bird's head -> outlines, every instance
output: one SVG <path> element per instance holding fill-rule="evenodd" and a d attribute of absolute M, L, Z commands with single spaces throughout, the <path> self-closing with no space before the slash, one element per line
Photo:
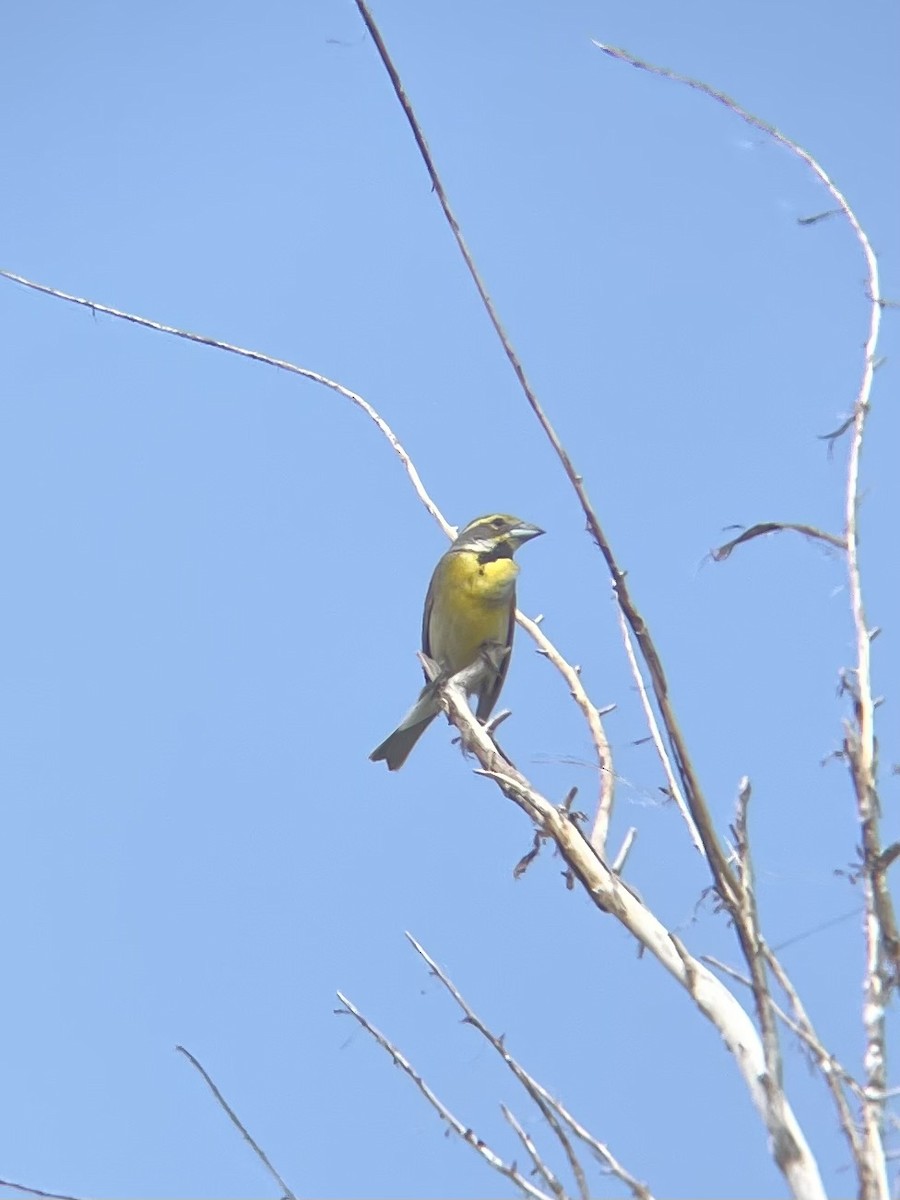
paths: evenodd
<path fill-rule="evenodd" d="M 545 533 L 541 528 L 508 514 L 490 514 L 475 519 L 460 530 L 452 546 L 452 550 L 468 550 L 481 554 L 489 554 L 493 557 L 510 557 L 526 542 Z"/>

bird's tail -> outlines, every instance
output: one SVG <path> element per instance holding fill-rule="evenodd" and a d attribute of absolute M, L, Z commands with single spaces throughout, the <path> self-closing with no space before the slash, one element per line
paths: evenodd
<path fill-rule="evenodd" d="M 369 756 L 372 761 L 384 760 L 391 771 L 399 769 L 404 763 L 417 742 L 437 714 L 433 713 L 416 724 L 402 725 L 393 731 Z"/>
<path fill-rule="evenodd" d="M 386 761 L 389 770 L 397 770 L 403 765 L 416 743 L 440 710 L 436 697 L 436 690 L 433 684 L 426 684 L 416 703 L 403 718 L 398 726 L 368 757 L 373 761 Z"/>

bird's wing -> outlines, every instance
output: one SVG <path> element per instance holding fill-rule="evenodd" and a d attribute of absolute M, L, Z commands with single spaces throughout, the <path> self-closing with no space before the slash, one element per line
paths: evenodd
<path fill-rule="evenodd" d="M 505 643 L 506 647 L 506 653 L 503 657 L 496 675 L 480 690 L 476 712 L 476 716 L 483 722 L 487 720 L 495 705 L 504 684 L 509 666 L 515 627 L 516 599 L 514 588 L 510 599 L 508 624 Z"/>

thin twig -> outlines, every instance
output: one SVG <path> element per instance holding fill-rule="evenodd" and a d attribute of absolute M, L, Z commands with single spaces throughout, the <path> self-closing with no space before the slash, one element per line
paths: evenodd
<path fill-rule="evenodd" d="M 448 524 L 427 492 L 409 455 L 390 426 L 364 398 L 350 389 L 320 373 L 279 358 L 202 334 L 188 331 L 122 310 L 45 285 L 9 271 L 0 269 L 0 276 L 29 289 L 138 326 L 264 364 L 303 378 L 332 390 L 351 402 L 373 421 L 400 459 L 418 497 L 427 510 L 451 539 L 454 535 L 453 527 Z"/>
<path fill-rule="evenodd" d="M 564 1200 L 566 1193 L 564 1188 L 551 1169 L 544 1161 L 533 1139 L 527 1132 L 506 1104 L 500 1104 L 501 1110 L 504 1117 L 513 1130 L 531 1159 L 534 1165 L 533 1173 L 540 1175 L 555 1196 L 560 1200 Z"/>
<path fill-rule="evenodd" d="M 580 673 L 561 654 L 545 635 L 539 624 L 518 613 L 518 622 L 530 635 L 538 646 L 539 651 L 551 661 L 568 684 L 571 696 L 581 710 L 587 724 L 597 758 L 600 783 L 600 795 L 590 837 L 591 843 L 599 855 L 604 855 L 613 808 L 615 793 L 615 776 L 611 749 L 598 708 L 593 704 L 582 683 Z"/>
<path fill-rule="evenodd" d="M 42 1200 L 83 1200 L 83 1198 L 79 1198 L 68 1194 L 58 1193 L 24 1185 L 16 1182 L 4 1179 L 0 1179 L 0 1187 L 5 1188 L 13 1189 L 31 1196 L 38 1197 Z"/>
<path fill-rule="evenodd" d="M 853 1117 L 841 1086 L 842 1081 L 854 1089 L 858 1098 L 862 1098 L 862 1089 L 831 1053 L 826 1050 L 814 1028 L 798 992 L 779 959 L 763 940 L 762 951 L 776 980 L 789 1001 L 799 1027 L 801 1038 L 812 1052 L 818 1067 L 831 1093 L 841 1127 L 847 1140 L 854 1161 L 858 1162 L 862 1148 Z"/>
<path fill-rule="evenodd" d="M 773 999 L 773 1009 L 779 1019 L 809 1050 L 818 1064 L 820 1058 L 827 1074 L 839 1078 L 858 1098 L 862 1098 L 864 1089 L 850 1072 L 824 1046 L 801 1005 L 804 1019 L 792 1016 Z M 744 974 L 715 956 L 703 954 L 699 958 L 705 963 L 748 989 L 752 988 L 751 980 Z"/>
<path fill-rule="evenodd" d="M 623 614 L 620 609 L 619 616 L 620 629 L 630 668 L 636 684 L 652 740 L 667 780 L 667 789 L 675 803 L 685 823 L 694 846 L 705 857 L 705 846 L 680 787 L 666 747 L 663 741 L 657 720 L 647 692 L 642 673 L 636 657 L 631 634 Z"/>
<path fill-rule="evenodd" d="M 344 1011 L 355 1019 L 388 1054 L 414 1084 L 427 1101 L 454 1133 L 477 1152 L 489 1165 L 516 1185 L 521 1191 L 534 1200 L 555 1200 L 551 1196 L 537 1188 L 519 1172 L 516 1166 L 503 1160 L 469 1127 L 464 1125 L 442 1102 L 408 1060 L 390 1040 L 376 1028 L 344 994 L 338 991 L 337 995 Z"/>
<path fill-rule="evenodd" d="M 276 1182 L 287 1200 L 296 1200 L 296 1196 L 277 1171 L 263 1150 L 253 1138 L 224 1097 L 208 1073 L 194 1055 L 180 1044 L 174 1048 L 186 1057 L 203 1078 L 220 1106 L 256 1154 L 265 1168 Z"/>
<path fill-rule="evenodd" d="M 784 1098 L 782 1086 L 782 1062 L 774 1004 L 768 979 L 765 958 L 762 953 L 748 821 L 752 790 L 749 776 L 743 776 L 739 784 L 735 819 L 732 829 L 734 839 L 741 910 L 740 929 L 744 953 L 750 972 L 751 988 L 762 1038 L 766 1064 L 766 1078 L 761 1082 L 770 1094 L 773 1120 L 770 1130 L 774 1139 L 783 1120 L 779 1112 Z M 784 1146 L 784 1152 L 789 1154 L 790 1148 Z"/>

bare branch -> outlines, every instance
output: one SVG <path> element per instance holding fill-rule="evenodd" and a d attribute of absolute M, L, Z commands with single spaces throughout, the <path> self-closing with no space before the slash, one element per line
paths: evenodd
<path fill-rule="evenodd" d="M 560 653 L 544 634 L 539 624 L 519 613 L 517 619 L 521 627 L 527 631 L 536 643 L 540 652 L 552 662 L 567 683 L 572 697 L 582 712 L 588 727 L 597 758 L 600 781 L 600 794 L 596 813 L 590 837 L 591 842 L 598 854 L 604 855 L 614 802 L 615 780 L 611 748 L 602 721 L 600 712 L 590 699 L 584 687 L 579 673 Z"/>
<path fill-rule="evenodd" d="M 628 829 L 619 851 L 611 867 L 612 871 L 617 875 L 621 875 L 623 869 L 637 834 L 637 828 L 633 826 Z"/>
<path fill-rule="evenodd" d="M 782 1085 L 782 1064 L 777 1027 L 760 934 L 749 836 L 748 817 L 752 789 L 749 777 L 744 776 L 739 783 L 736 816 L 732 831 L 734 836 L 739 888 L 740 918 L 737 924 L 743 952 L 750 971 L 751 988 L 762 1037 L 767 1075 L 760 1081 L 770 1095 L 771 1131 L 774 1140 L 783 1124 L 780 1110 L 784 1101 Z"/>
<path fill-rule="evenodd" d="M 730 541 L 710 551 L 713 561 L 720 562 L 728 558 L 736 547 L 758 537 L 781 531 L 794 531 L 814 540 L 820 540 L 840 550 L 846 550 L 846 543 L 844 539 L 812 526 L 803 524 L 775 522 L 765 522 L 753 526 Z"/>
<path fill-rule="evenodd" d="M 187 1058 L 204 1080 L 220 1106 L 256 1154 L 265 1168 L 276 1182 L 287 1200 L 297 1200 L 295 1195 L 274 1167 L 263 1150 L 253 1138 L 224 1097 L 210 1076 L 194 1055 L 183 1046 L 177 1045 L 175 1049 Z"/>
<path fill-rule="evenodd" d="M 473 1026 L 497 1052 L 536 1105 L 562 1145 L 583 1200 L 588 1200 L 589 1193 L 584 1173 L 567 1137 L 556 1118 L 557 1113 L 574 1131 L 577 1124 L 578 1137 L 582 1137 L 583 1127 L 572 1119 L 559 1102 L 523 1068 L 507 1049 L 504 1040 L 493 1033 L 476 1014 L 449 977 L 408 931 L 406 937 L 463 1012 L 467 1023 Z M 628 1186 L 637 1200 L 653 1200 L 647 1188 L 622 1168 L 604 1145 L 590 1135 L 586 1139 L 608 1171 Z"/>
<path fill-rule="evenodd" d="M 439 691 L 442 706 L 470 749 L 504 794 L 522 808 L 542 833 L 552 837 L 573 878 L 578 881 L 598 909 L 612 915 L 641 943 L 690 995 L 702 1014 L 713 1022 L 736 1061 L 752 1099 L 770 1134 L 773 1156 L 795 1197 L 805 1200 L 824 1200 L 824 1191 L 816 1162 L 782 1089 L 781 1081 L 770 1074 L 763 1045 L 750 1017 L 729 990 L 670 933 L 636 895 L 594 851 L 574 820 L 536 790 L 501 754 L 469 708 L 463 691 L 455 680 L 449 680 Z"/>
<path fill-rule="evenodd" d="M 699 80 L 637 58 L 625 50 L 594 41 L 596 46 L 608 55 L 644 71 L 680 83 L 722 104 L 746 123 L 766 134 L 805 164 L 823 186 L 851 227 L 866 262 L 869 324 L 863 352 L 861 377 L 850 421 L 831 438 L 851 429 L 845 497 L 845 539 L 851 610 L 855 632 L 856 656 L 853 723 L 847 723 L 844 750 L 851 772 L 863 842 L 866 958 L 863 1019 L 866 1040 L 865 1061 L 867 1098 L 863 1105 L 864 1150 L 858 1163 L 869 1197 L 887 1200 L 889 1191 L 885 1165 L 882 1131 L 886 1085 L 885 1046 L 885 1007 L 900 974 L 900 944 L 893 904 L 878 865 L 881 854 L 874 713 L 875 709 L 871 680 L 871 632 L 865 614 L 859 560 L 858 518 L 861 453 L 877 361 L 876 349 L 884 300 L 880 292 L 877 258 L 849 202 L 814 157 L 772 125 L 747 111 L 730 97 Z"/>
<path fill-rule="evenodd" d="M 849 1104 L 843 1090 L 844 1086 L 852 1090 L 859 1100 L 864 1099 L 864 1091 L 857 1081 L 824 1045 L 814 1028 L 796 991 L 780 964 L 767 946 L 764 951 L 776 977 L 788 997 L 795 1014 L 792 1018 L 773 1000 L 772 1007 L 780 1021 L 793 1032 L 809 1052 L 831 1094 L 840 1127 L 846 1139 L 855 1166 L 861 1181 L 860 1195 L 870 1195 L 869 1186 L 873 1181 L 867 1171 L 863 1147 Z M 753 988 L 749 978 L 712 956 L 703 955 L 703 961 L 747 987 Z"/>
<path fill-rule="evenodd" d="M 848 1142 L 849 1148 L 858 1169 L 863 1165 L 862 1147 L 852 1115 L 840 1082 L 852 1087 L 858 1097 L 862 1097 L 862 1091 L 857 1082 L 824 1046 L 815 1030 L 798 993 L 784 968 L 772 950 L 763 941 L 762 950 L 775 978 L 787 997 L 795 1017 L 799 1036 L 812 1053 L 815 1061 L 831 1093 L 841 1128 Z M 861 1194 L 867 1194 L 873 1181 L 869 1180 Z"/>
<path fill-rule="evenodd" d="M 363 397 L 333 380 L 319 373 L 253 349 L 249 349 L 202 334 L 191 332 L 50 287 L 5 270 L 0 269 L 0 276 L 29 289 L 138 326 L 264 364 L 311 381 L 332 390 L 351 402 L 372 420 L 397 454 L 418 497 L 426 509 L 435 519 L 449 538 L 455 535 L 453 527 L 448 524 L 427 492 L 409 455 L 389 425 Z"/>
<path fill-rule="evenodd" d="M 649 699 L 641 670 L 637 660 L 631 635 L 623 613 L 620 609 L 619 616 L 620 629 L 630 668 L 637 687 L 652 740 L 667 780 L 668 792 L 674 800 L 685 823 L 695 848 L 706 858 L 705 845 L 679 785 L 671 760 L 661 735 L 655 713 Z"/>
<path fill-rule="evenodd" d="M 516 1166 L 502 1159 L 470 1128 L 466 1126 L 446 1107 L 398 1048 L 361 1013 L 344 994 L 338 991 L 337 995 L 343 1007 L 339 1012 L 345 1012 L 356 1020 L 391 1057 L 413 1083 L 431 1106 L 454 1133 L 477 1152 L 488 1165 L 511 1181 L 526 1195 L 535 1200 L 555 1200 L 553 1197 L 537 1188 L 519 1172 Z"/>
<path fill-rule="evenodd" d="M 864 1090 L 855 1078 L 830 1051 L 826 1049 L 810 1023 L 801 1004 L 797 1010 L 803 1012 L 803 1019 L 789 1014 L 773 999 L 773 1010 L 779 1019 L 811 1052 L 818 1066 L 820 1057 L 824 1068 L 823 1074 L 838 1078 L 858 1097 L 862 1098 Z M 714 956 L 705 954 L 700 956 L 702 961 L 748 989 L 752 988 L 751 980 L 746 975 Z M 792 988 L 791 996 L 797 993 Z"/>
<path fill-rule="evenodd" d="M 730 910 L 736 901 L 723 853 L 714 834 L 708 840 L 712 827 L 704 798 L 668 695 L 668 688 L 660 658 L 645 622 L 631 598 L 624 571 L 620 568 L 590 500 L 582 476 L 578 473 L 527 377 L 522 364 L 505 330 L 464 239 L 416 115 L 382 37 L 364 0 L 354 1 L 372 38 L 412 132 L 446 219 L 474 284 L 532 411 L 540 424 L 581 504 L 589 531 L 605 560 L 612 579 L 617 602 L 627 618 L 650 673 L 653 687 L 682 781 L 687 803 L 704 844 L 704 851 L 714 875 L 716 886 Z"/>
<path fill-rule="evenodd" d="M 445 518 L 428 492 L 410 456 L 389 424 L 367 400 L 347 387 L 320 373 L 259 351 L 220 340 L 205 334 L 195 333 L 107 305 L 98 301 L 82 298 L 0 268 L 0 276 L 29 289 L 138 326 L 242 357 L 295 375 L 330 389 L 348 400 L 372 420 L 399 458 L 417 497 L 451 541 L 457 531 Z M 610 745 L 602 724 L 601 711 L 591 702 L 576 670 L 561 654 L 535 621 L 516 610 L 516 622 L 533 638 L 539 650 L 561 673 L 572 695 L 585 717 L 597 757 L 600 776 L 600 795 L 593 836 L 599 851 L 604 848 L 613 805 L 615 780 Z"/>
<path fill-rule="evenodd" d="M 590 512 L 590 505 L 580 477 L 576 473 L 560 440 L 544 411 L 526 375 L 524 367 L 505 330 L 464 238 L 421 127 L 386 45 L 367 5 L 363 0 L 355 0 L 358 11 L 375 45 L 406 118 L 444 214 L 468 270 L 488 315 L 529 404 L 539 421 L 583 502 L 586 512 Z M 586 716 L 598 756 L 601 773 L 601 793 L 592 837 L 601 853 L 604 849 L 613 802 L 614 786 L 610 750 L 595 707 L 590 705 L 582 689 L 573 682 L 576 673 L 566 664 L 567 670 L 563 671 L 574 697 Z M 516 618 L 538 642 L 537 627 L 527 628 L 520 613 Z M 564 670 L 558 661 L 558 669 Z"/>
<path fill-rule="evenodd" d="M 12 1189 L 26 1194 L 32 1196 L 42 1198 L 42 1200 L 80 1200 L 80 1198 L 65 1194 L 48 1191 L 28 1186 L 4 1179 L 0 1179 L 0 1187 Z"/>
<path fill-rule="evenodd" d="M 534 1173 L 540 1175 L 555 1196 L 562 1200 L 566 1195 L 565 1190 L 551 1169 L 544 1161 L 533 1140 L 512 1112 L 506 1105 L 501 1103 L 501 1111 L 504 1117 L 516 1134 L 534 1164 Z"/>

